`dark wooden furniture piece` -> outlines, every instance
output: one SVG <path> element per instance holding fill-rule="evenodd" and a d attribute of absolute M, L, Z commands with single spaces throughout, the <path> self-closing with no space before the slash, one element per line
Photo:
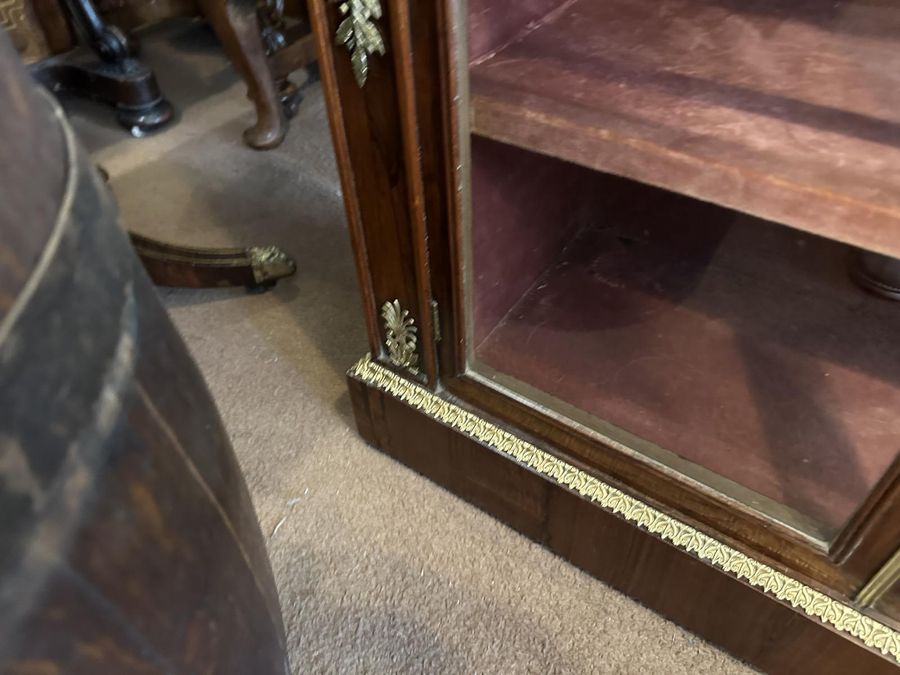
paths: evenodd
<path fill-rule="evenodd" d="M 351 369 L 348 380 L 359 432 L 370 442 L 615 587 L 767 672 L 895 673 L 900 659 L 900 305 L 890 300 L 900 254 L 900 12 L 892 2 L 759 0 L 534 0 L 377 1 L 342 5 L 313 0 L 311 10 L 372 352 Z"/>
<path fill-rule="evenodd" d="M 174 16 L 204 16 L 210 23 L 230 60 L 246 82 L 249 97 L 256 108 L 257 122 L 244 132 L 244 141 L 255 149 L 271 149 L 282 142 L 287 130 L 287 118 L 295 113 L 299 100 L 299 90 L 287 80 L 288 73 L 311 63 L 313 41 L 304 15 L 291 17 L 290 27 L 280 9 L 284 3 L 269 0 L 260 7 L 256 0 L 166 0 L 162 2 L 148 2 L 144 0 L 98 0 L 98 8 L 109 22 L 128 29 Z M 91 0 L 76 0 L 83 3 Z"/>
<path fill-rule="evenodd" d="M 292 275 L 296 270 L 296 263 L 276 246 L 251 247 L 246 249 L 234 248 L 219 249 L 179 246 L 130 233 L 131 243 L 152 281 L 157 285 L 175 287 L 204 288 L 242 286 L 252 290 L 264 290 L 274 285 L 279 279 Z"/>
<path fill-rule="evenodd" d="M 172 105 L 162 96 L 154 74 L 139 58 L 135 41 L 118 28 L 105 22 L 90 0 L 64 0 L 60 3 L 40 2 L 38 17 L 43 24 L 50 26 L 54 24 L 68 31 L 50 40 L 64 54 L 51 57 L 33 66 L 32 71 L 35 77 L 50 90 L 56 93 L 66 92 L 92 99 L 115 106 L 118 122 L 136 136 L 158 129 L 168 123 L 173 117 Z"/>
<path fill-rule="evenodd" d="M 12 0 L 22 6 L 2 23 L 25 40 L 22 50 L 28 56 L 27 42 L 43 39 L 43 52 L 54 55 L 31 66 L 35 76 L 53 91 L 66 91 L 115 105 L 120 123 L 137 135 L 159 128 L 172 119 L 172 108 L 158 87 L 155 76 L 139 59 L 136 39 L 127 33 L 137 27 L 175 16 L 206 16 L 230 59 L 247 84 L 249 97 L 256 108 L 257 122 L 243 134 L 248 145 L 261 150 L 275 147 L 283 140 L 287 127 L 287 119 L 296 114 L 301 92 L 287 79 L 290 73 L 313 62 L 313 40 L 303 5 L 292 7 L 292 16 L 285 17 L 281 2 L 258 6 L 256 0 L 166 0 L 159 2 L 131 0 Z M 34 36 L 38 26 L 43 36 Z"/>
<path fill-rule="evenodd" d="M 186 288 L 217 288 L 243 286 L 249 291 L 258 292 L 270 289 L 281 279 L 293 275 L 296 271 L 296 262 L 278 247 L 272 245 L 243 248 L 214 248 L 177 245 L 129 232 L 132 248 L 140 260 L 153 283 L 160 286 Z M 109 176 L 104 167 L 96 166 L 97 170 L 104 182 L 108 182 Z"/>
<path fill-rule="evenodd" d="M 0 156 L 6 171 L 0 190 L 0 475 L 0 670 L 8 675 L 65 674 L 251 673 L 288 675 L 283 626 L 265 546 L 245 484 L 209 392 L 116 221 L 112 197 L 75 140 L 58 107 L 26 78 L 6 37 L 0 34 L 0 65 L 5 75 L 0 97 Z"/>

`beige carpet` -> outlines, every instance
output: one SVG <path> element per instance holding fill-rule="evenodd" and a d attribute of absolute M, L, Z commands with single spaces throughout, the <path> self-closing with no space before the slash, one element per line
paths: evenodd
<path fill-rule="evenodd" d="M 240 132 L 252 119 L 249 102 L 207 31 L 196 24 L 176 23 L 144 36 L 144 52 L 182 118 L 162 134 L 133 140 L 116 127 L 107 108 L 78 102 L 67 105 L 82 139 L 109 172 L 125 224 L 140 232 L 185 243 L 218 246 L 276 242 L 297 258 L 299 274 L 265 295 L 248 295 L 243 290 L 160 291 L 176 323 L 207 378 L 244 469 L 268 545 L 280 593 L 293 667 L 296 673 L 745 673 L 748 668 L 571 566 L 361 442 L 354 430 L 342 373 L 366 350 L 364 329 L 321 89 L 312 84 L 283 148 L 262 154 L 241 146 Z"/>

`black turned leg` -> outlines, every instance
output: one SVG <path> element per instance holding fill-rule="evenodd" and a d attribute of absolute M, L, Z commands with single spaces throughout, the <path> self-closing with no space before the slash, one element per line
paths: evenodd
<path fill-rule="evenodd" d="M 92 99 L 115 106 L 119 123 L 134 135 L 138 136 L 163 126 L 172 118 L 172 107 L 162 96 L 153 73 L 136 56 L 136 45 L 116 27 L 105 23 L 90 0 L 65 0 L 64 6 L 81 40 L 99 59 L 91 57 L 83 47 L 71 53 L 46 60 L 32 68 L 32 75 L 54 93 L 64 92 Z"/>
<path fill-rule="evenodd" d="M 296 115 L 302 98 L 301 89 L 287 78 L 289 74 L 302 67 L 308 68 L 309 83 L 318 79 L 314 38 L 306 21 L 302 20 L 289 27 L 282 19 L 277 20 L 264 14 L 261 22 L 264 27 L 264 34 L 275 34 L 278 38 L 269 40 L 268 59 L 269 67 L 275 80 L 276 87 L 285 115 L 290 119 Z"/>
<path fill-rule="evenodd" d="M 275 81 L 275 90 L 286 118 L 291 119 L 297 114 L 302 97 L 299 87 L 288 78 L 288 74 L 300 65 L 286 68 L 279 64 L 294 48 L 298 26 L 288 27 L 283 14 L 283 2 L 279 0 L 268 0 L 263 4 L 258 4 L 257 13 L 269 68 Z M 309 32 L 308 27 L 304 23 L 300 28 L 306 27 L 305 34 Z"/>
<path fill-rule="evenodd" d="M 101 59 L 109 63 L 118 63 L 135 54 L 134 48 L 127 36 L 115 26 L 105 24 L 93 4 L 90 0 L 64 0 L 65 7 L 79 35 Z"/>

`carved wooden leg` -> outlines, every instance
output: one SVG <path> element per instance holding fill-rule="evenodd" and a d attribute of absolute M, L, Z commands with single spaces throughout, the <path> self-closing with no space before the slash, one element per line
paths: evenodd
<path fill-rule="evenodd" d="M 174 245 L 130 233 L 132 244 L 153 282 L 162 286 L 201 288 L 243 286 L 254 289 L 271 287 L 279 279 L 292 275 L 296 269 L 295 262 L 282 251 L 274 246 L 237 249 L 194 248 Z"/>
<path fill-rule="evenodd" d="M 155 285 L 188 288 L 202 288 L 244 286 L 252 290 L 269 288 L 282 278 L 292 275 L 296 270 L 296 263 L 276 246 L 255 246 L 247 248 L 197 248 L 171 244 L 129 232 L 132 246 Z M 109 174 L 101 165 L 95 166 L 104 182 L 109 183 Z"/>
<path fill-rule="evenodd" d="M 267 61 L 257 15 L 255 0 L 199 0 L 200 6 L 219 38 L 226 53 L 246 82 L 248 89 L 248 96 L 256 106 L 257 123 L 244 132 L 244 138 L 248 145 L 257 149 L 267 149 L 279 145 L 285 137 L 287 124 Z"/>

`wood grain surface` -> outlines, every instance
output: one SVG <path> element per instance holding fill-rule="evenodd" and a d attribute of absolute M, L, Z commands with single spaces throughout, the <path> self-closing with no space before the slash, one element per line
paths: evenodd
<path fill-rule="evenodd" d="M 748 2 L 692 0 L 616 0 L 605 2 L 574 0 L 553 8 L 472 68 L 473 124 L 477 133 L 597 169 L 623 175 L 866 248 L 900 256 L 900 114 L 900 52 L 896 45 L 900 15 L 895 3 L 846 0 L 842 2 L 755 0 Z"/>
<path fill-rule="evenodd" d="M 9 166 L 33 167 L 27 176 L 16 171 L 0 187 L 0 297 L 11 299 L 0 306 L 0 579 L 0 672 L 21 675 L 40 673 L 234 673 L 287 674 L 283 624 L 264 544 L 245 483 L 208 390 L 119 226 L 111 194 L 47 96 L 36 96 L 0 35 L 0 61 L 10 84 L 0 91 L 0 143 Z M 16 138 L 33 138 L 38 154 Z"/>

